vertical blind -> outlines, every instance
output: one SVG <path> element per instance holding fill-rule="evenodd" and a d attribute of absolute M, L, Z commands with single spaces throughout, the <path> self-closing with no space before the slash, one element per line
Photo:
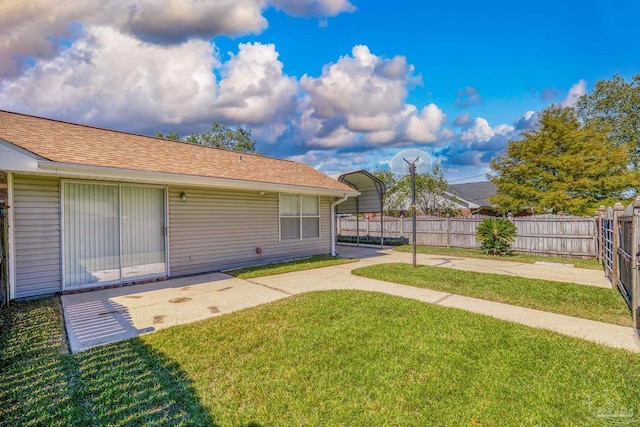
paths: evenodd
<path fill-rule="evenodd" d="M 294 239 L 300 239 L 300 197 L 296 195 L 281 195 L 280 200 L 280 214 L 281 240 Z"/>
<path fill-rule="evenodd" d="M 118 207 L 119 193 L 119 186 L 107 185 L 93 185 L 70 183 L 64 183 L 64 218 L 65 286 L 77 286 L 85 284 L 119 281 L 120 275 L 119 236 L 119 211 Z"/>
<path fill-rule="evenodd" d="M 166 271 L 165 260 L 164 233 L 164 190 L 160 188 L 123 186 L 121 192 L 122 259 L 122 277 L 127 278 L 162 274 Z"/>
<path fill-rule="evenodd" d="M 319 201 L 318 197 L 314 196 L 280 195 L 280 231 L 281 239 L 283 240 L 319 237 L 320 233 L 320 214 Z"/>
<path fill-rule="evenodd" d="M 116 283 L 125 279 L 164 274 L 166 271 L 164 229 L 165 223 L 164 189 L 160 188 L 104 184 L 64 183 L 64 249 L 65 259 L 64 282 L 66 288 L 103 283 Z"/>

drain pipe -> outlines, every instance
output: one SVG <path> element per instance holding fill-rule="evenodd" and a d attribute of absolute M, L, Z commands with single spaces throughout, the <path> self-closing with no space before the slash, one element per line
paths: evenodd
<path fill-rule="evenodd" d="M 336 256 L 336 223 L 335 208 L 338 204 L 342 203 L 347 200 L 349 196 L 345 195 L 345 196 L 332 203 L 331 208 L 331 219 L 332 217 L 331 226 L 331 256 Z"/>

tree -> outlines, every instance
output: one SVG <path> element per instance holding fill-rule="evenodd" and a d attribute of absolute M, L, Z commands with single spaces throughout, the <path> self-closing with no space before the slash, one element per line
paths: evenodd
<path fill-rule="evenodd" d="M 425 215 L 454 215 L 458 213 L 453 200 L 445 193 L 448 187 L 447 181 L 443 171 L 439 165 L 434 164 L 430 172 L 420 174 L 416 174 L 416 207 L 419 212 Z M 376 171 L 375 175 L 388 185 L 387 192 L 385 198 L 385 211 L 392 213 L 400 211 L 407 211 L 411 209 L 412 192 L 411 185 L 411 177 L 407 175 L 397 180 L 390 171 Z"/>
<path fill-rule="evenodd" d="M 157 132 L 155 136 L 159 138 L 171 140 L 180 141 L 182 140 L 178 134 L 174 132 L 169 132 L 166 134 L 161 133 L 163 132 Z"/>
<path fill-rule="evenodd" d="M 390 197 L 392 190 L 398 181 L 396 177 L 392 171 L 383 169 L 376 169 L 372 174 L 377 178 L 381 180 L 385 185 L 387 191 L 383 199 L 383 208 L 384 214 L 390 216 L 394 214 Z"/>
<path fill-rule="evenodd" d="M 574 108 L 553 105 L 542 112 L 538 128 L 522 132 L 522 139 L 510 141 L 505 154 L 492 160 L 491 167 L 495 174 L 490 179 L 497 187 L 497 195 L 490 199 L 502 210 L 517 212 L 525 208 L 533 209 L 537 213 L 547 212 L 564 213 L 580 215 L 591 214 L 601 204 L 609 204 L 616 200 L 625 199 L 638 176 L 637 172 L 629 169 L 629 154 L 626 147 L 613 143 L 608 137 L 609 129 L 605 126 L 581 123 Z"/>
<path fill-rule="evenodd" d="M 191 135 L 185 138 L 180 138 L 174 131 L 163 135 L 160 131 L 155 135 L 161 138 L 181 141 L 194 144 L 248 153 L 261 154 L 255 149 L 256 142 L 251 136 L 251 131 L 242 127 L 241 125 L 237 125 L 234 129 L 215 121 L 212 125 L 211 131 Z"/>
<path fill-rule="evenodd" d="M 576 105 L 579 115 L 585 122 L 600 126 L 604 125 L 610 129 L 610 136 L 616 144 L 627 147 L 630 151 L 631 163 L 636 170 L 640 170 L 640 74 L 637 74 L 628 82 L 616 73 L 611 80 L 602 80 L 597 82 L 591 94 L 585 95 L 580 98 Z"/>

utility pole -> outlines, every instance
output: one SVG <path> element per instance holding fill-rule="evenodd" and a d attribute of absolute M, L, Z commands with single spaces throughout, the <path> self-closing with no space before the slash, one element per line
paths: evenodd
<path fill-rule="evenodd" d="M 416 257 L 416 241 L 417 237 L 416 226 L 416 190 L 415 186 L 416 164 L 420 158 L 418 157 L 412 162 L 410 162 L 405 158 L 402 159 L 409 165 L 409 170 L 411 175 L 412 195 L 412 222 L 413 254 L 413 268 L 417 268 Z"/>

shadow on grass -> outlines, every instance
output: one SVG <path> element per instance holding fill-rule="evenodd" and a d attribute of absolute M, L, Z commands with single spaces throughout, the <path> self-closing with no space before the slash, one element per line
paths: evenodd
<path fill-rule="evenodd" d="M 136 339 L 90 350 L 74 355 L 69 354 L 62 324 L 60 303 L 58 297 L 16 304 L 0 312 L 0 403 L 0 425 L 217 425 L 200 402 L 188 378 L 178 365 Z"/>

